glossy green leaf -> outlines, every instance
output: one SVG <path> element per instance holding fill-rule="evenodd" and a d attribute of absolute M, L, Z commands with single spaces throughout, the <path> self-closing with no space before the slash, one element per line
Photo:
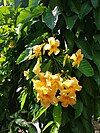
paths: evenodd
<path fill-rule="evenodd" d="M 94 17 L 96 26 L 99 31 L 100 29 L 100 8 L 96 8 L 98 9 L 94 10 Z"/>
<path fill-rule="evenodd" d="M 26 50 L 21 53 L 17 60 L 17 64 L 19 64 L 24 61 L 27 60 L 32 53 L 32 48 L 26 48 Z"/>
<path fill-rule="evenodd" d="M 92 8 L 88 2 L 84 2 L 86 3 L 83 3 L 80 11 L 79 16 L 80 19 L 84 18 L 84 16 L 88 14 L 92 9 Z"/>
<path fill-rule="evenodd" d="M 85 76 L 90 77 L 88 76 L 93 76 L 94 75 L 94 71 L 92 67 L 88 61 L 84 59 L 85 60 L 81 60 L 83 61 L 81 62 L 79 67 L 78 68 Z"/>
<path fill-rule="evenodd" d="M 42 21 L 51 29 L 53 30 L 56 25 L 56 24 L 58 20 L 58 15 L 60 14 L 59 10 L 60 9 L 56 6 L 53 11 L 49 8 L 47 8 L 43 15 Z"/>

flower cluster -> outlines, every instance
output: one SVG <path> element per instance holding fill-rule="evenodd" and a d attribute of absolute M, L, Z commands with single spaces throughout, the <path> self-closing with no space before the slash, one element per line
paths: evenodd
<path fill-rule="evenodd" d="M 41 55 L 44 55 L 46 51 L 50 57 L 52 55 L 50 54 L 58 55 L 60 52 L 59 45 L 60 47 L 60 42 L 59 40 L 54 38 L 55 37 L 52 37 L 48 38 L 48 43 L 40 44 L 42 45 L 37 45 L 33 47 L 33 53 L 30 58 L 30 59 L 37 58 L 37 62 L 33 69 L 33 71 L 36 75 L 32 80 L 34 86 L 34 90 L 36 90 L 37 94 L 37 100 L 41 102 L 42 106 L 46 107 L 46 108 L 50 106 L 51 104 L 55 105 L 54 104 L 62 103 L 60 104 L 64 107 L 66 107 L 69 105 L 74 105 L 76 102 L 76 91 L 80 91 L 82 87 L 79 85 L 79 81 L 75 78 L 77 77 L 72 77 L 68 75 L 67 74 L 67 78 L 62 76 L 60 73 L 53 74 L 47 70 L 47 71 L 43 73 L 41 69 Z M 83 58 L 83 54 L 81 54 L 81 49 L 80 49 L 75 53 L 71 55 L 73 56 L 70 56 L 67 54 L 64 56 L 70 60 L 70 63 L 72 63 L 72 67 L 76 66 L 80 66 L 79 65 Z M 24 72 L 24 77 L 25 75 L 28 81 L 29 78 L 29 70 Z"/>
<path fill-rule="evenodd" d="M 72 105 L 76 103 L 76 91 L 80 91 L 81 90 L 81 86 L 79 86 L 78 81 L 75 77 L 71 78 L 69 78 L 65 80 L 62 78 L 61 78 L 60 74 L 56 74 L 52 75 L 53 74 L 48 71 L 45 72 L 47 73 L 39 73 L 38 75 L 39 79 L 37 80 L 34 79 L 32 80 L 34 84 L 34 88 L 37 92 L 37 100 L 41 102 L 42 106 L 47 107 L 48 107 L 52 104 L 58 104 L 56 103 L 61 102 L 61 104 L 63 107 L 67 107 L 68 105 Z"/>

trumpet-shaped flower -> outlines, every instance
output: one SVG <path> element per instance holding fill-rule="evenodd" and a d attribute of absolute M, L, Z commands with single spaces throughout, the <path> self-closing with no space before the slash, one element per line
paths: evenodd
<path fill-rule="evenodd" d="M 70 59 L 74 60 L 73 61 L 72 66 L 74 67 L 76 64 L 78 67 L 83 58 L 83 54 L 81 54 L 81 49 L 79 49 L 76 53 L 71 56 Z"/>
<path fill-rule="evenodd" d="M 48 53 L 49 57 L 53 52 L 56 56 L 60 51 L 58 48 L 60 44 L 59 40 L 56 39 L 56 41 L 54 37 L 50 37 L 49 39 L 48 37 L 48 41 L 49 43 L 44 46 L 44 53 L 47 49 L 49 51 Z"/>

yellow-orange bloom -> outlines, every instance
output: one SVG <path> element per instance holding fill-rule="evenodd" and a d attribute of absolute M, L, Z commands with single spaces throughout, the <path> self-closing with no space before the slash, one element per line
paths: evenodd
<path fill-rule="evenodd" d="M 57 90 L 61 88 L 61 84 L 60 83 L 62 79 L 59 74 L 51 75 L 53 74 L 47 71 L 46 73 L 40 73 L 39 76 L 39 80 L 35 80 L 33 79 L 34 84 L 34 88 L 37 92 L 37 98 L 38 102 L 40 99 L 41 104 L 45 107 L 49 107 L 51 103 L 52 104 L 57 104 L 58 102 L 58 100 L 56 96 Z"/>
<path fill-rule="evenodd" d="M 60 42 L 57 38 L 56 41 L 54 37 L 50 37 L 49 39 L 48 37 L 48 41 L 49 43 L 44 46 L 44 53 L 47 49 L 49 51 L 48 53 L 49 57 L 53 52 L 56 56 L 60 51 L 58 48 L 60 44 Z"/>
<path fill-rule="evenodd" d="M 73 61 L 72 66 L 74 67 L 76 64 L 78 67 L 83 58 L 83 54 L 81 54 L 81 49 L 79 49 L 76 53 L 71 56 L 70 59 L 74 60 Z"/>
<path fill-rule="evenodd" d="M 60 101 L 62 106 L 65 107 L 69 106 L 67 105 L 72 105 L 76 104 L 76 93 L 74 97 L 72 94 L 72 96 L 63 92 L 62 93 L 61 91 L 60 96 L 58 96 L 59 101 Z"/>
<path fill-rule="evenodd" d="M 37 61 L 37 62 L 33 69 L 33 71 L 35 74 L 39 74 L 41 70 L 40 66 L 41 66 L 39 59 L 39 57 Z"/>
<path fill-rule="evenodd" d="M 41 54 L 41 50 L 43 46 L 42 43 L 41 45 L 37 45 L 33 46 L 33 50 L 32 54 L 29 58 L 29 60 L 35 58 L 33 57 L 38 58 Z"/>
<path fill-rule="evenodd" d="M 75 78 L 77 77 L 71 77 L 71 78 L 64 81 L 63 84 L 64 88 L 69 92 L 70 91 L 71 92 L 80 91 L 82 87 L 81 86 L 80 87 L 78 83 L 79 81 Z"/>
<path fill-rule="evenodd" d="M 76 93 L 74 92 L 79 91 L 80 91 L 82 87 L 80 85 L 79 87 L 78 81 L 75 77 L 71 77 L 73 78 L 68 79 L 63 82 L 63 88 L 64 89 L 60 90 L 60 96 L 58 96 L 58 98 L 61 103 L 61 104 L 63 107 L 67 107 L 69 105 L 74 105 L 76 102 Z"/>

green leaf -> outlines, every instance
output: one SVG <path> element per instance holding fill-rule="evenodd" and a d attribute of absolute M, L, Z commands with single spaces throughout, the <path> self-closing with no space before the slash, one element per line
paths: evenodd
<path fill-rule="evenodd" d="M 90 77 L 88 76 L 93 76 L 94 75 L 94 71 L 92 67 L 88 61 L 84 59 L 83 61 L 82 59 L 82 63 L 81 61 L 79 68 L 78 66 L 79 71 L 81 71 L 85 76 Z"/>
<path fill-rule="evenodd" d="M 56 123 L 52 126 L 52 127 L 50 131 L 50 133 L 58 133 L 59 131 L 59 129 Z"/>
<path fill-rule="evenodd" d="M 60 14 L 59 10 L 60 9 L 56 6 L 53 11 L 49 8 L 47 8 L 43 15 L 42 19 L 45 24 L 51 29 L 53 30 L 56 25 L 56 24 L 58 20 L 58 15 Z"/>
<path fill-rule="evenodd" d="M 10 14 L 10 7 L 8 6 L 1 6 L 0 8 L 0 12 L 4 15 L 6 15 Z"/>
<path fill-rule="evenodd" d="M 43 65 L 42 66 L 42 71 L 44 72 L 49 71 L 49 70 L 51 67 L 52 61 L 50 59 L 48 62 Z"/>
<path fill-rule="evenodd" d="M 77 5 L 78 2 L 74 3 L 76 2 L 72 0 L 68 0 L 68 4 L 72 12 L 75 12 L 77 15 L 79 13 L 78 8 L 78 3 Z M 81 2 L 79 2 L 79 3 L 80 3 Z"/>
<path fill-rule="evenodd" d="M 43 132 L 50 126 L 55 122 L 51 121 L 49 122 L 48 122 L 46 126 L 43 128 L 42 132 Z"/>
<path fill-rule="evenodd" d="M 30 47 L 31 48 L 26 48 L 26 50 L 21 53 L 17 60 L 17 62 L 19 65 L 22 61 L 23 62 L 29 58 L 29 57 L 32 53 L 32 48 Z"/>
<path fill-rule="evenodd" d="M 62 116 L 62 109 L 60 105 L 56 105 L 55 107 L 54 105 L 53 112 L 54 124 L 51 129 L 50 133 L 58 133 L 59 132 L 60 124 L 61 126 L 61 122 L 62 118 L 61 120 Z"/>
<path fill-rule="evenodd" d="M 66 38 L 68 45 L 67 43 L 69 51 L 71 53 L 73 51 L 74 43 L 74 35 L 72 31 L 68 30 L 66 30 L 65 34 L 65 38 Z"/>
<path fill-rule="evenodd" d="M 34 7 L 38 6 L 38 5 L 40 1 L 41 0 L 29 0 L 29 7 Z"/>
<path fill-rule="evenodd" d="M 98 0 L 91 0 L 91 2 L 94 8 L 95 8 L 99 7 L 100 3 L 100 1 Z"/>
<path fill-rule="evenodd" d="M 96 8 L 98 9 L 94 10 L 94 17 L 96 26 L 99 31 L 100 29 L 100 8 Z"/>
<path fill-rule="evenodd" d="M 86 3 L 83 3 L 81 9 L 79 13 L 79 18 L 81 19 L 85 18 L 83 17 L 88 14 L 92 9 L 92 8 L 88 2 L 84 2 Z"/>
<path fill-rule="evenodd" d="M 96 43 L 98 41 L 100 45 L 100 34 L 96 34 L 95 36 L 94 34 L 94 39 Z M 98 46 L 99 48 L 100 50 L 100 46 Z"/>
<path fill-rule="evenodd" d="M 48 108 L 41 107 L 37 112 L 33 120 L 34 121 L 36 121 L 47 109 Z"/>
<path fill-rule="evenodd" d="M 81 39 L 77 39 L 75 42 L 80 49 L 82 49 L 82 51 L 85 57 L 88 59 L 92 60 L 92 52 L 90 44 L 82 38 L 83 39 L 79 38 Z"/>
<path fill-rule="evenodd" d="M 81 114 L 83 110 L 83 103 L 79 100 L 77 100 L 76 104 L 73 106 L 75 110 L 75 119 L 79 117 Z"/>
<path fill-rule="evenodd" d="M 28 128 L 29 133 L 37 133 L 37 130 L 35 126 L 33 125 L 28 125 L 29 129 Z"/>
<path fill-rule="evenodd" d="M 21 111 L 23 108 L 28 94 L 27 91 L 23 91 L 21 97 Z"/>
<path fill-rule="evenodd" d="M 29 10 L 23 9 L 24 10 L 20 11 L 20 13 L 18 17 L 17 18 L 17 24 L 22 23 L 26 21 L 26 19 L 31 17 L 31 12 Z"/>
<path fill-rule="evenodd" d="M 22 127 L 27 127 L 28 125 L 28 124 L 25 119 L 16 119 L 15 122 L 16 124 Z"/>
<path fill-rule="evenodd" d="M 97 66 L 100 73 L 100 51 L 94 51 L 93 54 L 93 58 L 94 62 Z"/>
<path fill-rule="evenodd" d="M 36 18 L 43 14 L 44 10 L 45 12 L 45 7 L 41 5 L 42 6 L 38 6 L 32 10 L 32 18 L 35 18 L 36 16 Z"/>
<path fill-rule="evenodd" d="M 65 21 L 67 25 L 68 29 L 70 29 L 71 30 L 75 24 L 76 21 L 78 17 L 77 15 L 72 15 L 74 16 L 65 16 Z"/>

